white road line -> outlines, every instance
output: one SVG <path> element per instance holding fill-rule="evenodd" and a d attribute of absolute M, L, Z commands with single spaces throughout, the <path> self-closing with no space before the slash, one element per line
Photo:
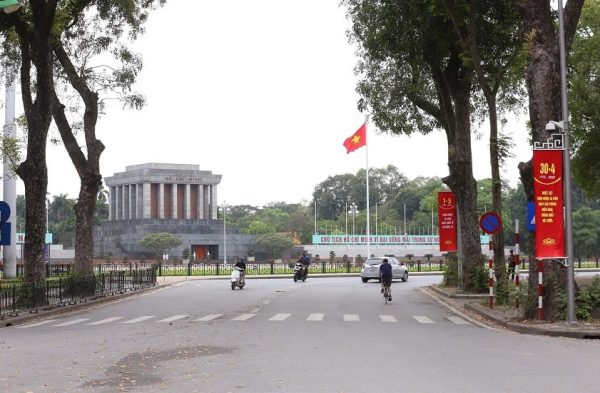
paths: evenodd
<path fill-rule="evenodd" d="M 89 318 L 81 318 L 77 319 L 65 322 L 60 324 L 52 325 L 54 327 L 59 327 L 68 326 L 83 322 L 91 319 Z"/>
<path fill-rule="evenodd" d="M 249 319 L 255 316 L 257 314 L 248 313 L 250 314 L 242 314 L 232 319 L 232 320 L 237 321 L 244 321 Z"/>
<path fill-rule="evenodd" d="M 268 319 L 270 321 L 282 321 L 288 318 L 291 314 L 287 313 L 279 313 L 281 314 L 276 314 L 276 315 Z"/>
<path fill-rule="evenodd" d="M 420 323 L 427 324 L 431 324 L 435 322 L 431 320 L 431 319 L 425 316 L 414 316 L 412 317 Z"/>
<path fill-rule="evenodd" d="M 390 315 L 379 315 L 380 318 L 382 322 L 398 322 L 398 321 L 394 316 Z"/>
<path fill-rule="evenodd" d="M 188 317 L 188 315 L 179 314 L 171 317 L 167 318 L 157 321 L 157 322 L 162 323 L 170 322 Z"/>
<path fill-rule="evenodd" d="M 308 316 L 306 320 L 309 321 L 323 321 L 324 317 L 324 314 L 322 313 L 313 313 Z"/>
<path fill-rule="evenodd" d="M 112 322 L 124 318 L 122 317 L 111 317 L 98 321 L 86 324 L 89 325 L 98 325 Z"/>
<path fill-rule="evenodd" d="M 195 321 L 210 321 L 218 318 L 222 316 L 224 314 L 210 314 L 200 318 L 196 319 Z"/>
<path fill-rule="evenodd" d="M 50 323 L 57 321 L 57 319 L 50 319 L 52 320 L 48 320 L 35 323 L 26 325 L 18 326 L 15 327 L 17 328 L 26 328 L 35 327 Z"/>
<path fill-rule="evenodd" d="M 455 316 L 448 316 L 445 318 L 456 324 L 471 324 L 471 323 L 459 317 Z"/>
<path fill-rule="evenodd" d="M 343 319 L 345 321 L 359 321 L 359 315 L 355 314 L 344 314 Z"/>
<path fill-rule="evenodd" d="M 136 318 L 126 321 L 120 323 L 127 324 L 131 324 L 136 323 L 150 319 L 156 317 L 154 316 L 143 316 Z"/>

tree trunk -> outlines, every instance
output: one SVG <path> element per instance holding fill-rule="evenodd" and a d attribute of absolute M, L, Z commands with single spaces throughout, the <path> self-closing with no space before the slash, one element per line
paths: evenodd
<path fill-rule="evenodd" d="M 533 142 L 545 142 L 550 137 L 544 126 L 549 122 L 562 120 L 561 104 L 560 79 L 559 37 L 554 25 L 554 18 L 548 1 L 534 0 L 521 0 L 518 4 L 524 19 L 525 32 L 528 39 L 528 64 L 525 70 L 525 77 L 529 98 L 529 114 Z M 566 269 L 559 263 L 549 260 L 544 260 L 544 274 L 545 288 L 543 298 L 544 316 L 545 320 L 554 320 L 558 314 L 558 309 L 555 297 L 554 287 L 548 284 L 555 283 L 566 289 Z M 534 258 L 535 242 L 535 232 L 530 238 L 530 256 L 528 289 L 528 299 L 525 309 L 525 317 L 530 318 L 535 318 L 537 311 L 538 268 Z M 565 10 L 565 41 L 568 54 L 584 0 L 568 0 Z M 519 170 L 528 201 L 533 201 L 533 175 L 532 161 L 519 163 Z"/>
<path fill-rule="evenodd" d="M 26 199 L 25 228 L 26 237 L 24 250 L 25 268 L 25 281 L 30 282 L 45 279 L 45 269 L 43 257 L 46 227 L 45 221 L 47 184 L 46 146 L 48 131 L 52 118 L 54 80 L 52 71 L 53 59 L 50 41 L 50 31 L 56 7 L 56 1 L 31 3 L 31 26 L 17 19 L 15 23 L 21 54 L 21 88 L 24 110 L 27 121 L 27 151 L 26 158 L 15 171 L 24 182 Z M 31 66 L 32 62 L 35 67 L 35 82 L 30 81 L 32 73 Z"/>
<path fill-rule="evenodd" d="M 76 242 L 75 255 L 75 272 L 82 274 L 93 274 L 93 234 L 96 205 L 97 196 L 102 184 L 102 177 L 97 173 L 92 173 L 81 180 L 81 185 L 79 198 L 75 207 L 76 219 L 76 227 L 75 238 Z"/>
<path fill-rule="evenodd" d="M 53 115 L 66 149 L 80 178 L 81 183 L 79 197 L 75 208 L 76 216 L 76 223 L 75 236 L 76 240 L 75 253 L 75 272 L 82 274 L 93 274 L 93 231 L 97 197 L 102 185 L 102 179 L 99 162 L 101 155 L 105 148 L 101 141 L 97 139 L 95 133 L 98 115 L 98 95 L 90 90 L 85 81 L 77 72 L 68 55 L 59 41 L 54 43 L 54 51 L 73 88 L 77 91 L 82 98 L 85 106 L 84 117 L 84 131 L 87 153 L 87 158 L 82 151 L 65 114 L 65 108 L 55 93 L 53 97 L 55 102 Z"/>
<path fill-rule="evenodd" d="M 477 189 L 472 170 L 472 161 L 469 102 L 470 98 L 469 92 L 471 84 L 469 78 L 462 78 L 451 84 L 451 92 L 454 104 L 454 123 L 447 129 L 449 175 L 442 180 L 448 185 L 456 196 L 458 211 L 461 241 L 458 247 L 461 247 L 463 264 L 463 288 L 468 291 L 479 291 L 478 282 L 481 282 L 476 275 L 481 274 L 482 262 L 482 257 L 477 215 Z"/>
<path fill-rule="evenodd" d="M 493 210 L 502 217 L 502 185 L 500 173 L 500 162 L 498 146 L 498 127 L 496 102 L 494 98 L 490 97 L 486 97 L 488 102 L 490 121 L 490 157 L 492 180 L 492 202 Z M 503 232 L 504 223 L 502 223 L 498 232 L 493 237 L 494 266 L 497 279 L 499 283 L 506 279 L 506 271 L 504 249 L 504 230 Z"/>

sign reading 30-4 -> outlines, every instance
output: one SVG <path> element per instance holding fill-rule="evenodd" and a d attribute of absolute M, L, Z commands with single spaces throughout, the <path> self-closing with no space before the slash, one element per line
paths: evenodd
<path fill-rule="evenodd" d="M 533 159 L 535 221 L 536 229 L 536 258 L 542 259 L 547 258 L 565 258 L 564 243 L 563 202 L 563 183 L 562 168 L 563 150 L 534 150 Z"/>

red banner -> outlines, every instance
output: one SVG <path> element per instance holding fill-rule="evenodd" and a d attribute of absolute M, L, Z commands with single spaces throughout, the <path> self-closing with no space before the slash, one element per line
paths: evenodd
<path fill-rule="evenodd" d="M 549 258 L 565 258 L 564 241 L 563 204 L 563 173 L 562 166 L 563 150 L 534 150 L 533 155 L 534 193 L 536 240 L 536 258 L 540 259 Z"/>
<path fill-rule="evenodd" d="M 440 251 L 455 251 L 458 249 L 457 242 L 457 219 L 456 200 L 454 194 L 451 192 L 438 192 L 438 214 L 439 236 Z"/>

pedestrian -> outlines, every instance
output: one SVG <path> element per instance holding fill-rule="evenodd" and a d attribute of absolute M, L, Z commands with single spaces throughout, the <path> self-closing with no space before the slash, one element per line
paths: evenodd
<path fill-rule="evenodd" d="M 514 255 L 514 253 L 512 249 L 509 251 L 508 270 L 508 274 L 510 281 L 514 281 L 515 272 L 516 260 L 516 255 Z"/>

